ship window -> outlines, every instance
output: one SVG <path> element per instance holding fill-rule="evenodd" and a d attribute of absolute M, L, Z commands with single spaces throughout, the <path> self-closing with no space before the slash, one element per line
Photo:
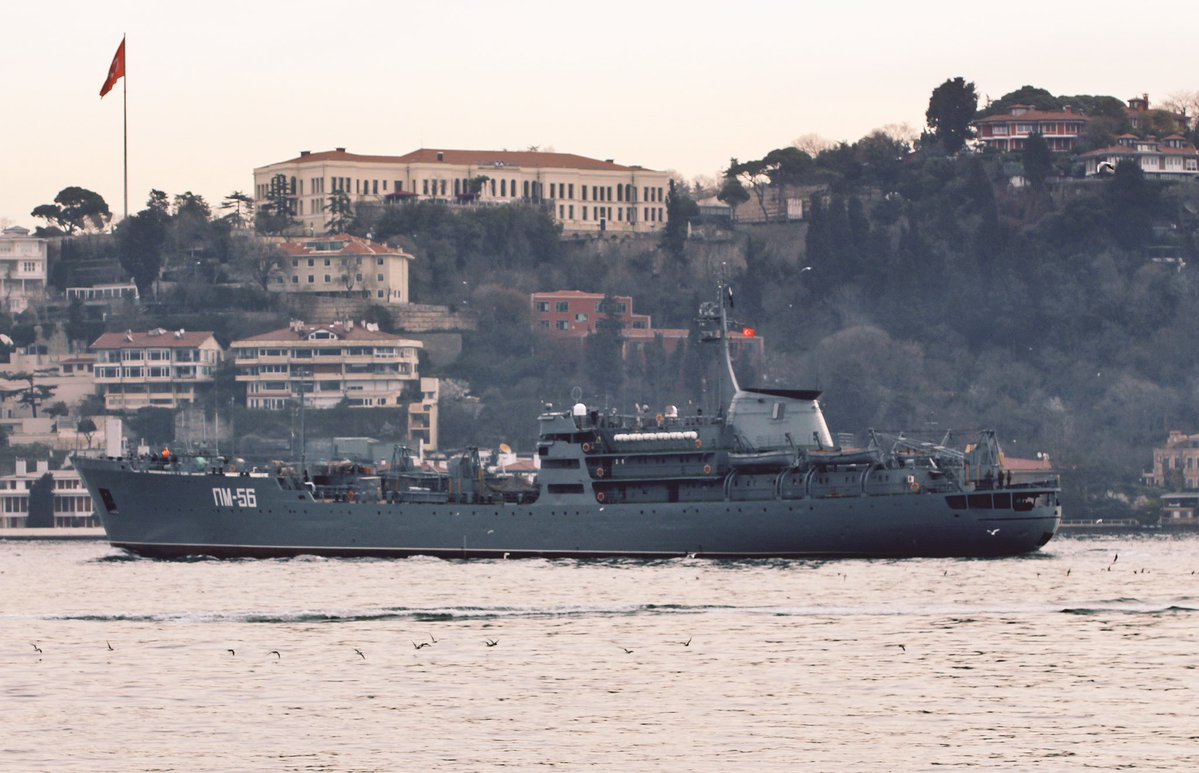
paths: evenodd
<path fill-rule="evenodd" d="M 781 402 L 776 402 L 773 404 L 772 415 L 772 419 L 779 420 L 784 417 L 785 409 L 785 404 Z"/>
<path fill-rule="evenodd" d="M 968 496 L 969 507 L 972 509 L 992 509 L 991 494 L 972 494 Z"/>
<path fill-rule="evenodd" d="M 1012 509 L 1012 498 L 1010 493 L 998 493 L 994 495 L 994 509 Z"/>
<path fill-rule="evenodd" d="M 583 485 L 578 483 L 573 483 L 569 484 L 548 484 L 548 492 L 551 494 L 583 493 Z"/>
<path fill-rule="evenodd" d="M 579 469 L 579 459 L 547 459 L 542 460 L 542 467 L 545 469 Z"/>
<path fill-rule="evenodd" d="M 1032 510 L 1034 506 L 1035 496 L 1031 495 L 1018 494 L 1013 497 L 1013 509 L 1017 511 L 1028 511 Z"/>
<path fill-rule="evenodd" d="M 951 495 L 946 497 L 946 500 L 949 507 L 956 510 L 963 510 L 967 509 L 967 499 L 965 495 Z"/>

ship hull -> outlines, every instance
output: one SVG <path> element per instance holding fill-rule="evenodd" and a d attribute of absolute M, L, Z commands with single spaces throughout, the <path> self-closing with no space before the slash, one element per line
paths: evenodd
<path fill-rule="evenodd" d="M 955 557 L 1001 557 L 1033 552 L 1054 536 L 1061 521 L 1055 492 L 1044 490 L 1044 503 L 1029 510 L 952 509 L 944 495 L 925 493 L 899 495 L 729 501 L 668 502 L 602 505 L 593 501 L 478 504 L 448 503 L 318 502 L 304 489 L 286 488 L 273 476 L 211 475 L 137 469 L 121 460 L 78 459 L 76 465 L 94 500 L 112 545 L 147 557 L 174 558 L 195 555 L 222 557 L 276 557 L 302 555 L 396 557 L 426 555 L 448 558 L 595 557 L 665 558 L 692 555 L 712 558 Z"/>

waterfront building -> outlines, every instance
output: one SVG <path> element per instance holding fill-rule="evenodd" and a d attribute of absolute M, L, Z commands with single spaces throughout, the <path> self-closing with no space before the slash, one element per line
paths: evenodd
<path fill-rule="evenodd" d="M 1199 526 L 1199 493 L 1193 492 L 1166 493 L 1161 497 L 1162 511 L 1159 521 L 1159 525 L 1165 527 L 1194 527 Z"/>
<path fill-rule="evenodd" d="M 9 226 L 0 233 L 0 309 L 11 314 L 17 314 L 25 310 L 31 302 L 43 300 L 46 295 L 48 240 L 30 235 L 29 229 L 18 226 Z"/>
<path fill-rule="evenodd" d="M 15 462 L 14 474 L 0 476 L 0 528 L 25 528 L 29 512 L 29 496 L 31 487 L 46 474 L 51 475 L 53 483 L 53 514 L 55 527 L 94 527 L 99 525 L 90 495 L 84 487 L 78 474 L 72 467 L 50 471 L 47 460 L 37 460 L 31 470 L 26 459 L 18 458 Z"/>
<path fill-rule="evenodd" d="M 135 410 L 148 407 L 173 408 L 195 402 L 198 388 L 213 383 L 216 368 L 223 358 L 223 350 L 211 331 L 166 330 L 160 327 L 146 332 L 110 332 L 102 335 L 89 347 L 96 355 L 93 374 L 98 392 L 103 397 L 108 410 Z"/>
<path fill-rule="evenodd" d="M 344 400 L 349 407 L 382 407 L 403 405 L 405 392 L 419 381 L 418 353 L 424 344 L 418 341 L 379 331 L 377 325 L 340 321 L 328 324 L 309 324 L 295 319 L 288 327 L 232 342 L 231 346 L 236 368 L 236 380 L 246 385 L 246 408 L 283 411 L 293 405 L 293 399 L 304 395 L 304 407 L 321 409 L 334 407 Z"/>
<path fill-rule="evenodd" d="M 327 230 L 329 197 L 344 192 L 353 206 L 362 203 L 399 203 L 411 200 L 441 202 L 456 206 L 523 204 L 542 206 L 569 232 L 652 233 L 666 227 L 666 198 L 670 177 L 664 172 L 566 153 L 539 151 L 421 149 L 399 156 L 353 154 L 340 147 L 330 151 L 301 151 L 298 157 L 254 169 L 255 206 L 266 205 L 273 182 L 281 174 L 294 215 L 309 236 Z"/>

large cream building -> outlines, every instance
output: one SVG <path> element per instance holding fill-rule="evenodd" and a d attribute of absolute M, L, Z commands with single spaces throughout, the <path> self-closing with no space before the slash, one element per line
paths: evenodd
<path fill-rule="evenodd" d="M 293 397 L 305 394 L 305 406 L 312 408 L 332 408 L 345 399 L 349 407 L 377 407 L 402 405 L 407 385 L 419 383 L 418 352 L 423 343 L 379 331 L 375 326 L 338 322 L 320 325 L 309 325 L 297 320 L 288 327 L 232 342 L 230 349 L 234 352 L 237 382 L 246 383 L 246 408 L 283 411 L 292 404 Z"/>
<path fill-rule="evenodd" d="M 266 203 L 273 179 L 282 174 L 297 218 L 308 234 L 322 233 L 326 228 L 329 196 L 344 190 L 352 203 L 396 202 L 411 199 L 441 201 L 457 205 L 536 204 L 544 205 L 567 232 L 655 232 L 666 226 L 666 197 L 670 179 L 667 173 L 564 153 L 533 151 L 494 151 L 421 149 L 401 156 L 357 155 L 340 148 L 330 151 L 301 151 L 298 157 L 254 169 L 255 203 L 260 207 Z"/>

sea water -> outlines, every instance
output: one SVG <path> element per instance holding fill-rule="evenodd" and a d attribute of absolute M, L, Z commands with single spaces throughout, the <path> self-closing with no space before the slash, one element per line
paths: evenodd
<path fill-rule="evenodd" d="M 597 770 L 611 771 L 956 770 L 1197 769 L 1199 759 L 1199 537 L 1058 538 L 1032 556 L 1002 560 L 674 561 L 495 561 L 294 559 L 161 561 L 133 558 L 100 542 L 0 542 L 0 769 L 18 771 L 198 771 Z"/>

